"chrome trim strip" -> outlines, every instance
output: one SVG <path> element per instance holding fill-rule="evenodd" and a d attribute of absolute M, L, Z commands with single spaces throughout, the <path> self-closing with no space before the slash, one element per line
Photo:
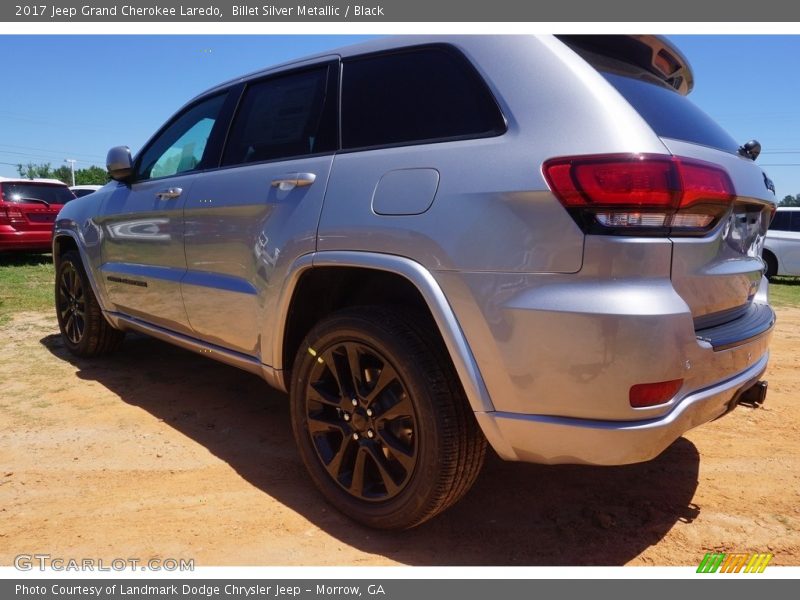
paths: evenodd
<path fill-rule="evenodd" d="M 114 312 L 108 312 L 107 317 L 118 326 L 145 334 L 232 366 L 239 368 L 262 377 L 272 386 L 277 387 L 276 374 L 273 368 L 260 362 L 257 358 L 198 340 L 151 324 L 122 313 Z"/>

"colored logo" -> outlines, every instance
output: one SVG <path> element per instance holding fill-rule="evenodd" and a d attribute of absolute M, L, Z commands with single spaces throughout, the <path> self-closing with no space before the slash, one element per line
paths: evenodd
<path fill-rule="evenodd" d="M 699 573 L 763 573 L 769 563 L 774 555 L 770 553 L 735 553 L 731 554 L 721 553 L 706 553 L 699 565 L 696 572 Z"/>

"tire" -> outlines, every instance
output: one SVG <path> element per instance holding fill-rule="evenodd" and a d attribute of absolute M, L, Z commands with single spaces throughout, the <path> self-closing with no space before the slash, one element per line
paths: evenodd
<path fill-rule="evenodd" d="M 405 311 L 379 307 L 362 307 L 337 312 L 315 325 L 301 345 L 294 362 L 290 395 L 293 432 L 303 461 L 318 489 L 333 506 L 354 520 L 371 527 L 386 529 L 406 529 L 420 524 L 456 503 L 472 486 L 483 463 L 487 446 L 440 339 L 416 324 L 422 320 Z"/>
<path fill-rule="evenodd" d="M 767 250 L 762 252 L 762 257 L 764 261 L 765 265 L 765 273 L 764 273 L 768 280 L 770 280 L 776 276 L 778 271 L 778 265 L 777 260 L 773 253 Z"/>
<path fill-rule="evenodd" d="M 119 348 L 124 337 L 124 332 L 113 328 L 105 319 L 90 284 L 79 255 L 76 251 L 70 250 L 62 256 L 56 272 L 55 285 L 55 306 L 59 327 L 64 344 L 71 353 L 80 357 L 93 357 L 107 354 Z"/>

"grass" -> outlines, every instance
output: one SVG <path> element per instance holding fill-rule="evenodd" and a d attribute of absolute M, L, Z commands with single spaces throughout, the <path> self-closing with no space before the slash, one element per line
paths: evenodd
<path fill-rule="evenodd" d="M 0 326 L 8 322 L 14 313 L 26 311 L 53 311 L 53 301 L 54 271 L 51 254 L 0 254 Z"/>
<path fill-rule="evenodd" d="M 800 307 L 800 278 L 794 277 L 775 277 L 770 284 L 770 303 L 777 306 Z"/>

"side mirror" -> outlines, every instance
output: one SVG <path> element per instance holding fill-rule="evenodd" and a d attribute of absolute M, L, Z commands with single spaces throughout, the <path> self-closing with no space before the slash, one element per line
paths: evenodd
<path fill-rule="evenodd" d="M 120 181 L 125 181 L 132 175 L 133 171 L 130 148 L 126 146 L 118 146 L 110 149 L 107 155 L 106 163 L 108 174 L 113 180 Z"/>

